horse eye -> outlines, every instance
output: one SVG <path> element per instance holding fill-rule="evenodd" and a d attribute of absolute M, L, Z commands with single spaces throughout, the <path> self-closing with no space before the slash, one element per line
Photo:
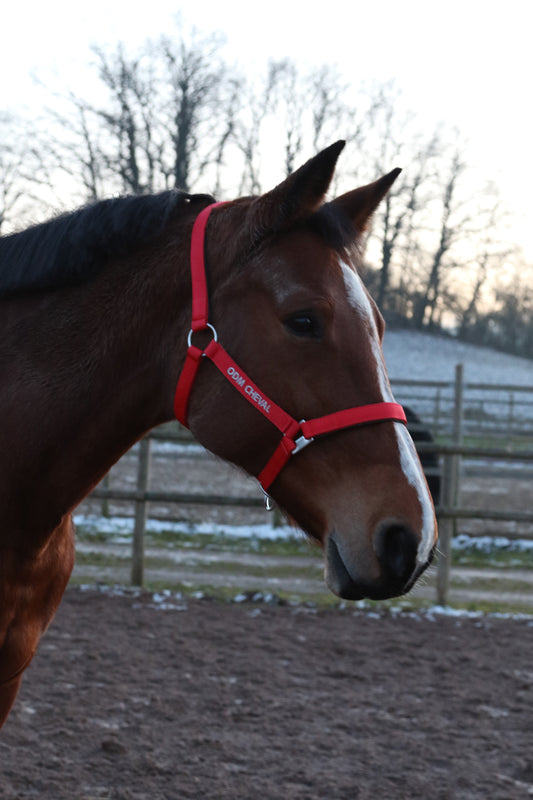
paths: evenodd
<path fill-rule="evenodd" d="M 299 312 L 290 316 L 285 322 L 285 324 L 289 331 L 296 336 L 315 339 L 320 339 L 323 333 L 321 323 L 319 319 L 313 312 Z"/>

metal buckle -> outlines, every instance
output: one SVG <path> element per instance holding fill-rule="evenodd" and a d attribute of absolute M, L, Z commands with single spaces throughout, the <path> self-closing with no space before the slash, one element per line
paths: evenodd
<path fill-rule="evenodd" d="M 299 452 L 307 446 L 314 441 L 314 437 L 307 438 L 303 434 L 294 440 L 295 446 L 291 454 L 293 456 Z M 303 419 L 299 421 L 300 427 L 305 421 Z"/>
<path fill-rule="evenodd" d="M 315 440 L 313 437 L 308 439 L 302 435 L 295 440 L 295 447 L 291 454 L 293 456 L 299 452 Z"/>
<path fill-rule="evenodd" d="M 187 342 L 189 349 L 192 345 L 192 337 L 193 333 L 198 332 L 199 334 L 203 330 L 210 329 L 212 333 L 213 337 L 213 341 L 218 342 L 218 337 L 217 332 L 213 325 L 206 323 L 206 327 L 198 331 L 194 331 L 191 327 L 187 338 Z M 201 348 L 204 349 L 206 348 Z"/>

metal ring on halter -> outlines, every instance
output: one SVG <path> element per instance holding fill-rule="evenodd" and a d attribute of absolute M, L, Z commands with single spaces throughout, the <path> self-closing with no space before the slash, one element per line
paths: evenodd
<path fill-rule="evenodd" d="M 268 493 L 264 490 L 262 486 L 260 486 L 262 492 L 264 496 L 265 506 L 265 511 L 270 512 L 274 510 L 274 503 L 272 499 Z"/>
<path fill-rule="evenodd" d="M 206 328 L 210 329 L 213 335 L 213 341 L 218 342 L 218 337 L 217 332 L 213 325 L 206 323 Z M 188 347 L 191 347 L 192 343 L 192 336 L 195 331 L 191 328 L 188 335 L 187 340 Z M 199 330 L 195 332 L 200 332 Z"/>

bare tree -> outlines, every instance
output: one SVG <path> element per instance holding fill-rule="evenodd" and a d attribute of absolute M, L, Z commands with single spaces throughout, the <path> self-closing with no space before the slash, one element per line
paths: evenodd
<path fill-rule="evenodd" d="M 416 144 L 410 162 L 410 169 L 406 170 L 398 183 L 387 196 L 381 210 L 381 258 L 380 275 L 377 296 L 378 305 L 385 308 L 390 284 L 393 259 L 402 241 L 410 248 L 412 239 L 417 231 L 417 219 L 431 175 L 431 164 L 439 150 L 439 133 L 437 129 L 429 139 Z"/>
<path fill-rule="evenodd" d="M 235 142 L 243 160 L 243 170 L 239 190 L 240 195 L 246 192 L 253 194 L 258 194 L 262 191 L 261 170 L 262 137 L 265 124 L 276 106 L 277 96 L 280 80 L 286 68 L 286 62 L 271 60 L 268 64 L 265 77 L 247 85 L 245 92 L 246 96 L 243 104 L 242 111 L 235 128 Z"/>
<path fill-rule="evenodd" d="M 76 176 L 84 188 L 87 199 L 95 199 L 104 193 L 119 192 L 138 194 L 176 187 L 189 191 L 201 180 L 220 184 L 226 148 L 234 129 L 238 97 L 237 82 L 219 56 L 222 40 L 216 35 L 203 38 L 181 32 L 175 38 L 161 37 L 157 42 L 149 42 L 133 56 L 120 43 L 112 52 L 95 46 L 99 79 L 107 94 L 106 100 L 94 103 L 71 92 L 68 98 L 69 110 L 50 113 L 56 125 L 63 128 L 63 134 L 55 138 L 57 142 L 50 150 L 50 158 L 56 167 Z"/>
<path fill-rule="evenodd" d="M 217 34 L 202 38 L 194 32 L 187 38 L 183 32 L 179 39 L 163 37 L 157 45 L 164 59 L 164 89 L 162 93 L 163 102 L 160 114 L 165 132 L 172 146 L 170 165 L 173 185 L 187 191 L 203 177 L 211 166 L 215 165 L 219 171 L 218 184 L 226 147 L 235 127 L 234 115 L 236 111 L 238 96 L 238 83 L 220 56 L 223 40 Z"/>
<path fill-rule="evenodd" d="M 156 134 L 157 128 L 156 87 L 153 68 L 146 53 L 133 57 L 127 55 L 122 43 L 114 53 L 108 53 L 99 48 L 93 48 L 99 60 L 99 76 L 109 92 L 109 107 L 90 109 L 98 115 L 107 134 L 101 155 L 106 171 L 120 180 L 120 190 L 136 194 L 153 191 L 157 181 L 156 170 L 160 167 L 161 143 Z"/>
<path fill-rule="evenodd" d="M 276 116 L 284 130 L 284 170 L 286 177 L 297 168 L 299 159 L 304 149 L 306 118 L 308 107 L 308 99 L 302 85 L 302 79 L 296 64 L 292 61 L 287 59 L 279 63 L 278 68 L 279 95 L 276 110 Z"/>
<path fill-rule="evenodd" d="M 24 162 L 24 154 L 16 148 L 16 136 L 12 118 L 2 114 L 0 118 L 0 231 L 14 216 L 17 207 L 24 196 L 22 177 Z"/>
<path fill-rule="evenodd" d="M 530 357 L 533 349 L 533 267 L 519 260 L 516 266 L 516 271 L 512 281 L 498 289 L 495 294 L 495 307 L 487 316 L 486 334 L 487 344 L 498 347 L 506 351 Z"/>
<path fill-rule="evenodd" d="M 306 94 L 309 99 L 308 103 L 311 111 L 312 150 L 317 152 L 339 138 L 339 131 L 347 130 L 341 138 L 349 138 L 353 145 L 357 138 L 353 129 L 349 134 L 348 129 L 354 111 L 349 106 L 346 99 L 347 85 L 342 81 L 337 69 L 328 64 L 324 64 L 315 68 L 308 74 L 307 81 Z"/>
<path fill-rule="evenodd" d="M 442 186 L 442 192 L 440 196 L 440 222 L 437 232 L 437 244 L 430 258 L 430 265 L 424 285 L 414 310 L 413 320 L 415 327 L 421 328 L 425 325 L 430 327 L 435 324 L 442 279 L 442 275 L 445 265 L 445 258 L 453 247 L 465 233 L 468 217 L 459 218 L 457 214 L 462 205 L 458 197 L 460 179 L 467 167 L 460 147 L 456 147 L 452 154 L 448 168 L 448 173 Z"/>
<path fill-rule="evenodd" d="M 210 124 L 216 128 L 212 137 L 206 131 L 206 140 L 211 142 L 210 147 L 201 148 L 203 156 L 198 169 L 199 177 L 195 180 L 195 184 L 209 189 L 213 195 L 218 197 L 226 194 L 226 177 L 234 172 L 234 165 L 230 163 L 238 115 L 242 104 L 243 81 L 236 71 L 230 71 L 221 87 L 220 98 L 210 117 Z"/>
<path fill-rule="evenodd" d="M 39 148 L 41 161 L 46 164 L 51 175 L 51 183 L 55 182 L 53 176 L 63 183 L 65 179 L 73 186 L 73 194 L 83 202 L 94 202 L 103 196 L 109 185 L 106 163 L 102 140 L 105 136 L 98 113 L 94 111 L 86 100 L 70 92 L 66 97 L 57 97 L 57 107 L 48 109 L 46 123 L 47 135 L 41 134 Z"/>
<path fill-rule="evenodd" d="M 491 209 L 465 202 L 466 159 L 461 145 L 443 128 L 421 133 L 415 115 L 406 108 L 395 82 L 353 86 L 344 83 L 334 67 L 324 64 L 304 73 L 291 59 L 269 62 L 263 75 L 248 81 L 222 58 L 223 39 L 218 35 L 201 36 L 180 26 L 176 34 L 148 43 L 132 56 L 121 44 L 112 51 L 95 48 L 100 88 L 105 88 L 105 98 L 94 102 L 71 92 L 66 109 L 64 96 L 50 115 L 54 132 L 30 150 L 27 139 L 5 135 L 0 140 L 0 227 L 30 195 L 30 186 L 65 185 L 70 198 L 76 195 L 91 201 L 113 192 L 141 193 L 176 187 L 189 191 L 261 193 L 266 155 L 271 165 L 283 165 L 280 173 L 293 171 L 300 161 L 340 137 L 349 140 L 343 159 L 344 175 L 338 171 L 333 191 L 340 192 L 342 183 L 366 183 L 400 165 L 404 171 L 375 215 L 373 226 L 367 236 L 366 260 L 373 260 L 378 269 L 369 269 L 375 296 L 385 311 L 402 314 L 418 327 L 438 324 L 444 316 L 454 316 L 464 334 L 486 323 L 487 330 L 502 329 L 512 304 L 504 290 L 498 294 L 499 322 L 486 320 L 484 298 L 509 250 L 497 232 L 502 218 L 497 204 Z M 28 160 L 39 167 L 28 174 Z M 525 293 L 520 308 L 528 308 Z"/>
<path fill-rule="evenodd" d="M 29 121 L 9 113 L 0 113 L 0 232 L 8 226 L 14 228 L 20 227 L 20 222 L 34 213 L 37 208 L 43 204 L 41 188 L 49 181 L 49 174 L 41 160 L 36 129 Z"/>
<path fill-rule="evenodd" d="M 477 223 L 477 231 L 474 254 L 470 261 L 471 282 L 468 288 L 462 291 L 457 313 L 459 321 L 458 334 L 460 338 L 470 338 L 470 331 L 475 329 L 483 312 L 481 307 L 483 291 L 489 283 L 494 283 L 497 277 L 511 257 L 517 255 L 517 248 L 502 240 L 508 215 L 503 206 L 500 194 L 496 185 L 490 183 L 481 194 L 482 204 L 475 216 Z"/>
<path fill-rule="evenodd" d="M 268 144 L 269 153 L 281 151 L 284 176 L 288 175 L 298 166 L 300 161 L 338 138 L 345 127 L 342 121 L 348 119 L 348 110 L 342 99 L 343 88 L 336 70 L 327 65 L 316 68 L 306 73 L 301 71 L 295 62 L 287 58 L 278 61 L 270 60 L 264 78 L 247 83 L 246 97 L 236 130 L 236 141 L 244 164 L 240 191 L 260 192 L 262 184 L 261 178 L 264 150 Z"/>

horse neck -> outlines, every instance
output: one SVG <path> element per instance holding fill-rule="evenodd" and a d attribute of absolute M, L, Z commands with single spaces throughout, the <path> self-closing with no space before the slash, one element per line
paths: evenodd
<path fill-rule="evenodd" d="M 5 335 L 0 348 L 0 380 L 4 386 L 9 375 L 10 394 L 0 402 L 6 426 L 6 452 L 14 452 L 14 464 L 10 464 L 8 507 L 17 506 L 17 494 L 21 497 L 32 486 L 32 503 L 23 527 L 34 532 L 38 544 L 87 494 L 116 460 L 151 427 L 173 418 L 172 405 L 175 384 L 185 354 L 190 305 L 187 246 L 179 253 L 162 246 L 157 254 L 140 256 L 137 263 L 111 265 L 95 282 L 73 290 L 54 292 L 33 301 L 7 304 L 8 312 L 0 326 Z M 3 366 L 10 353 L 5 376 Z"/>

